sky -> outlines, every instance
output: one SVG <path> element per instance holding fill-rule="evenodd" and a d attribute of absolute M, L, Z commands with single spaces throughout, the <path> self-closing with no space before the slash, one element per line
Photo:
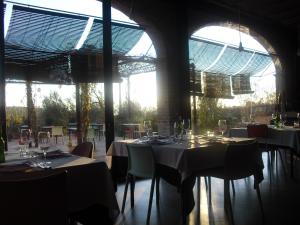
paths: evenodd
<path fill-rule="evenodd" d="M 157 103 L 156 86 L 156 73 L 153 72 L 145 74 L 133 75 L 130 79 L 130 95 L 132 100 L 139 103 L 142 107 L 151 108 L 155 108 Z M 60 9 L 64 11 L 69 11 L 88 15 L 102 17 L 101 2 L 91 0 L 12 0 L 15 2 L 51 8 L 55 8 L 59 5 Z M 238 31 L 223 27 L 209 26 L 201 29 L 192 35 L 195 36 L 227 43 L 238 46 L 240 40 Z M 258 96 L 262 96 L 275 91 L 275 69 L 273 64 L 269 68 L 251 79 L 251 86 Z M 74 98 L 75 94 L 75 87 L 64 85 L 46 85 L 34 85 L 33 91 L 37 98 L 36 105 L 41 106 L 42 99 L 50 94 L 51 91 L 56 91 L 60 93 L 63 99 Z M 26 106 L 26 98 L 25 85 L 15 84 L 7 84 L 6 89 L 6 102 L 7 106 Z M 127 54 L 136 56 L 145 54 L 148 50 L 148 55 L 156 57 L 155 50 L 148 35 L 144 33 L 137 45 Z M 245 48 L 254 49 L 263 52 L 267 52 L 258 42 L 247 34 L 241 33 L 241 40 Z M 256 95 L 243 95 L 230 100 L 221 100 L 221 103 L 229 106 L 240 105 L 248 99 L 253 99 Z M 117 10 L 112 9 L 112 19 L 131 23 L 135 23 L 125 15 Z M 127 89 L 127 81 L 125 78 L 121 85 L 121 98 L 124 102 L 128 96 Z M 114 96 L 115 106 L 117 107 L 119 100 L 119 85 L 114 83 Z M 103 89 L 103 84 L 98 87 Z M 81 2 L 85 1 L 85 5 Z"/>

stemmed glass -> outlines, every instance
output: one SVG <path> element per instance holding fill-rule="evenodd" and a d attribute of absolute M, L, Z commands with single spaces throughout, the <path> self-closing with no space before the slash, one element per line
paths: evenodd
<path fill-rule="evenodd" d="M 28 141 L 27 137 L 22 137 L 20 141 L 19 142 L 19 149 L 20 157 L 22 158 L 24 158 L 22 157 L 27 158 L 28 154 Z"/>
<path fill-rule="evenodd" d="M 299 128 L 300 120 L 300 113 L 297 113 L 297 121 L 294 121 L 294 126 L 295 128 Z"/>
<path fill-rule="evenodd" d="M 218 123 L 219 131 L 220 131 L 222 135 L 222 137 L 227 129 L 227 127 L 226 120 L 219 120 Z"/>
<path fill-rule="evenodd" d="M 183 119 L 182 123 L 184 132 L 184 133 L 188 138 L 189 132 L 191 129 L 191 127 L 190 120 L 188 119 Z"/>
<path fill-rule="evenodd" d="M 48 162 L 47 159 L 47 151 L 49 150 L 50 146 L 50 139 L 47 134 L 47 137 L 38 137 L 39 147 L 42 152 L 43 156 L 43 162 L 40 163 L 40 166 L 44 168 L 48 168 L 49 167 L 48 163 L 49 164 L 52 162 Z"/>
<path fill-rule="evenodd" d="M 144 121 L 144 128 L 147 134 L 147 137 L 149 137 L 151 133 L 152 129 L 151 121 L 149 119 L 148 121 Z"/>

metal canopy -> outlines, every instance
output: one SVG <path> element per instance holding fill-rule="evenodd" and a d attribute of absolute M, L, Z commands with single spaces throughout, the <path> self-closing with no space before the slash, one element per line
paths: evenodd
<path fill-rule="evenodd" d="M 7 34 L 5 38 L 5 47 L 7 54 L 5 55 L 7 60 L 21 60 L 31 63 L 42 61 L 55 57 L 59 54 L 69 54 L 76 49 L 75 47 L 81 37 L 84 30 L 87 24 L 89 17 L 81 15 L 71 15 L 69 14 L 19 6 L 14 5 L 12 15 Z M 124 55 L 136 44 L 144 32 L 143 29 L 137 26 L 118 23 L 112 23 L 112 40 L 113 54 Z M 89 52 L 98 53 L 102 53 L 103 45 L 102 34 L 103 32 L 102 19 L 96 18 L 88 35 L 82 46 L 79 50 L 84 53 Z"/>
<path fill-rule="evenodd" d="M 239 51 L 238 46 L 230 46 L 225 44 L 219 43 L 213 41 L 196 38 L 192 37 L 189 41 L 190 60 L 195 64 L 196 70 L 205 72 L 218 73 L 227 75 L 246 74 L 253 75 L 258 73 L 262 71 L 272 63 L 272 59 L 270 55 L 252 50 L 247 50 Z"/>
<path fill-rule="evenodd" d="M 83 82 L 85 78 L 80 78 L 80 71 L 76 71 L 76 66 L 70 66 L 70 57 L 78 56 L 82 56 L 87 59 L 93 57 L 92 64 L 88 62 L 87 70 L 91 68 L 93 71 L 86 71 L 86 82 L 102 82 L 102 78 L 98 74 L 103 77 L 102 65 L 103 43 L 103 22 L 102 18 L 90 17 L 86 15 L 73 14 L 41 8 L 34 8 L 26 6 L 13 4 L 7 32 L 5 36 L 5 60 L 7 67 L 6 77 L 10 79 L 30 79 L 43 82 L 57 82 L 51 78 L 53 71 L 59 70 L 66 74 L 72 72 L 76 78 Z M 116 73 L 120 76 L 127 76 L 132 72 L 133 74 L 152 71 L 155 71 L 155 59 L 150 57 L 144 60 L 144 57 L 134 57 L 126 55 L 136 44 L 140 39 L 144 32 L 143 28 L 133 24 L 127 24 L 119 22 L 112 22 L 112 48 L 114 65 Z M 100 66 L 97 66 L 98 70 L 93 67 L 95 58 L 101 59 Z M 121 71 L 117 72 L 119 59 L 121 59 L 120 64 Z M 128 61 L 128 65 L 124 64 Z"/>

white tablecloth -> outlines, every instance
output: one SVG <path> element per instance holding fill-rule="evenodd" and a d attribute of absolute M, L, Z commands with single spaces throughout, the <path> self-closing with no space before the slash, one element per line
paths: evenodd
<path fill-rule="evenodd" d="M 108 208 L 112 216 L 115 216 L 119 211 L 118 205 L 115 196 L 113 184 L 110 173 L 104 160 L 98 160 L 72 155 L 71 154 L 67 157 L 65 156 L 47 159 L 47 161 L 51 161 L 51 167 L 56 170 L 63 169 L 68 171 L 67 181 L 68 201 L 68 212 L 75 212 L 86 208 L 95 204 L 100 204 Z M 22 163 L 31 159 L 20 158 L 19 153 L 16 151 L 10 150 L 5 153 L 6 157 L 6 163 L 0 164 L 1 166 Z M 2 175 L 6 176 L 9 174 L 2 173 Z M 0 174 L 0 179 L 1 179 L 1 172 Z"/>
<path fill-rule="evenodd" d="M 224 166 L 226 151 L 227 144 L 231 142 L 239 142 L 252 140 L 254 139 L 242 138 L 223 138 L 216 140 L 212 138 L 211 140 L 207 140 L 207 138 L 200 137 L 193 140 L 187 141 L 183 141 L 180 143 L 175 143 L 163 145 L 152 145 L 157 163 L 173 168 L 179 171 L 183 180 L 188 176 L 201 170 Z M 113 142 L 108 151 L 106 155 L 113 156 L 122 156 L 127 157 L 127 151 L 126 144 L 129 143 L 136 142 L 136 140 L 122 140 Z"/>
<path fill-rule="evenodd" d="M 272 126 L 268 126 L 268 137 L 266 141 L 269 144 L 274 144 L 285 147 L 288 147 L 292 149 L 298 154 L 300 154 L 300 129 L 298 128 L 288 127 L 280 128 L 276 128 Z M 230 129 L 229 134 L 232 137 L 246 137 L 248 136 L 247 132 L 247 128 L 234 128 Z"/>

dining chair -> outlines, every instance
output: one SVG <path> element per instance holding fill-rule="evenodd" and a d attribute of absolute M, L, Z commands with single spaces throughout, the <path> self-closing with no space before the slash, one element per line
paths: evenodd
<path fill-rule="evenodd" d="M 67 189 L 66 187 L 67 171 L 61 171 L 43 170 L 45 171 L 23 173 L 23 172 L 5 174 L 1 174 L 0 184 L 1 200 L 0 208 L 1 214 L 0 223 L 7 225 L 27 224 L 34 225 L 52 225 L 54 224 L 67 225 Z"/>
<path fill-rule="evenodd" d="M 71 152 L 71 154 L 83 157 L 93 158 L 93 153 L 94 147 L 92 142 L 84 142 L 80 144 L 75 147 Z"/>
<path fill-rule="evenodd" d="M 255 141 L 239 144 L 228 144 L 225 159 L 224 167 L 221 167 L 213 169 L 209 169 L 200 173 L 201 176 L 216 177 L 224 180 L 224 206 L 229 216 L 232 225 L 234 225 L 234 220 L 232 207 L 230 193 L 230 181 L 247 178 L 247 177 L 254 176 L 254 187 L 256 190 L 263 221 L 264 219 L 264 214 L 261 196 L 259 187 L 259 183 L 263 180 L 263 175 L 262 171 L 263 167 L 263 162 L 261 156 L 261 152 L 258 147 L 258 143 Z"/>
<path fill-rule="evenodd" d="M 275 152 L 276 160 L 277 163 L 277 155 L 279 155 L 283 168 L 283 169 L 285 173 L 285 169 L 283 160 L 282 155 L 279 149 L 276 145 L 268 143 L 268 126 L 265 124 L 249 124 L 248 123 L 247 128 L 248 137 L 252 138 L 256 138 L 259 144 L 260 149 L 262 152 L 266 152 L 268 155 L 268 160 L 269 172 L 270 180 L 272 176 L 271 172 L 271 168 L 273 164 L 271 158 L 272 160 L 272 152 Z"/>
<path fill-rule="evenodd" d="M 123 199 L 121 212 L 124 213 L 125 205 L 127 195 L 128 185 L 131 181 L 131 208 L 135 207 L 134 206 L 134 195 L 135 177 L 147 178 L 151 178 L 151 186 L 146 223 L 149 224 L 151 212 L 152 202 L 155 183 L 156 183 L 156 204 L 159 205 L 159 177 L 157 172 L 155 159 L 153 151 L 151 145 L 137 144 L 127 144 L 128 156 L 128 166 L 126 182 Z"/>
<path fill-rule="evenodd" d="M 123 135 L 124 140 L 127 139 L 133 139 L 134 137 L 134 129 L 132 128 L 125 128 L 124 131 L 124 137 Z"/>
<path fill-rule="evenodd" d="M 64 145 L 64 137 L 63 130 L 63 126 L 53 126 L 52 129 L 52 137 L 56 138 L 55 139 L 55 143 L 57 144 L 57 140 L 59 136 L 60 137 L 62 138 L 62 142 Z"/>

